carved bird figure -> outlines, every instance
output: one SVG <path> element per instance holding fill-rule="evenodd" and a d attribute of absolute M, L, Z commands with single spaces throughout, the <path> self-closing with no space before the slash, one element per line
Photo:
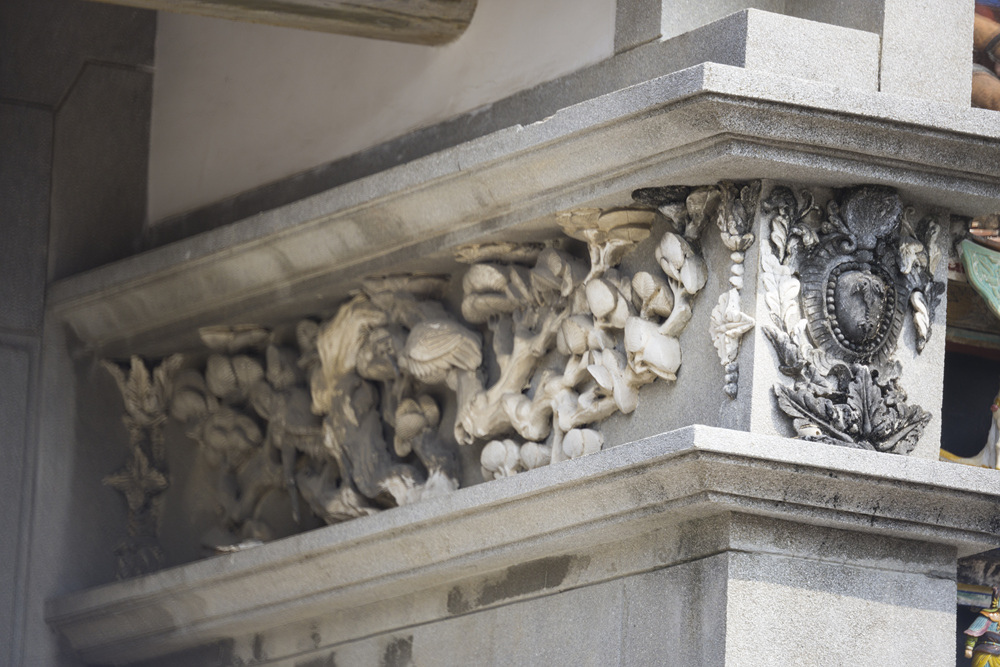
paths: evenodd
<path fill-rule="evenodd" d="M 455 370 L 460 370 L 473 372 L 482 364 L 482 345 L 479 336 L 454 320 L 445 319 L 419 323 L 411 330 L 399 360 L 400 366 L 418 380 L 429 385 L 445 383 Z"/>

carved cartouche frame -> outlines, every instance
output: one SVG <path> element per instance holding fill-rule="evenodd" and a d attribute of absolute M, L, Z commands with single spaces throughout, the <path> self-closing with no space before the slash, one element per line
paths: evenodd
<path fill-rule="evenodd" d="M 899 229 L 903 211 L 898 195 L 892 189 L 875 186 L 862 186 L 848 191 L 842 206 L 834 202 L 830 205 L 829 222 L 835 231 L 824 238 L 801 263 L 799 270 L 802 286 L 802 301 L 810 333 L 815 342 L 828 353 L 848 363 L 884 365 L 895 350 L 905 313 L 905 280 L 898 263 Z"/>

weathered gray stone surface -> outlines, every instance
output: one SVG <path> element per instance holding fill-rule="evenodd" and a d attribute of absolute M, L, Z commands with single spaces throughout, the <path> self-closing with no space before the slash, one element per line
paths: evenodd
<path fill-rule="evenodd" d="M 149 128 L 153 78 L 150 72 L 87 62 L 56 114 L 52 179 L 52 202 L 48 272 L 50 279 L 62 278 L 133 254 L 145 220 Z"/>
<path fill-rule="evenodd" d="M 902 0 L 884 0 L 884 11 L 882 41 L 881 90 L 887 93 L 942 102 L 960 107 L 968 108 L 971 100 L 970 51 L 972 36 L 974 6 L 969 3 L 957 3 L 946 0 L 932 0 L 921 7 L 922 11 L 913 11 L 913 4 Z"/>
<path fill-rule="evenodd" d="M 786 0 L 784 13 L 801 18 L 859 30 L 869 31 L 881 35 L 884 11 L 883 2 L 872 2 L 868 0 Z"/>
<path fill-rule="evenodd" d="M 0 8 L 0 97 L 28 102 L 53 108 L 60 103 L 88 60 L 131 66 L 147 67 L 153 65 L 155 29 L 155 12 L 145 10 L 65 0 L 35 0 L 31 2 L 4 2 Z"/>
<path fill-rule="evenodd" d="M 4 267 L 4 278 L 0 282 L 0 328 L 24 332 L 35 331 L 41 328 L 44 305 L 42 298 L 44 294 L 52 143 L 52 112 L 20 104 L 0 103 L 0 134 L 13 139 L 4 141 L 4 150 L 0 152 L 0 220 L 4 220 L 4 237 L 0 247 L 0 266 Z"/>
<path fill-rule="evenodd" d="M 750 10 L 741 15 L 746 17 L 746 42 L 743 66 L 748 69 L 766 71 L 785 76 L 828 83 L 832 85 L 874 91 L 878 89 L 879 73 L 879 37 L 876 33 L 862 31 L 755 10 Z"/>
<path fill-rule="evenodd" d="M 61 598 L 49 604 L 48 617 L 90 661 L 133 660 L 232 637 L 237 645 L 279 646 L 316 631 L 324 646 L 568 590 L 724 552 L 768 554 L 762 561 L 734 560 L 726 566 L 728 581 L 742 581 L 741 599 L 754 598 L 757 587 L 782 606 L 815 589 L 848 605 L 855 598 L 893 607 L 890 627 L 901 614 L 917 613 L 919 629 L 947 620 L 946 605 L 954 605 L 954 557 L 989 549 L 999 542 L 994 481 L 989 472 L 941 463 L 701 427 L 693 427 L 370 517 L 312 532 L 242 552 Z M 865 576 L 847 580 L 828 575 L 848 563 Z M 727 652 L 751 640 L 744 634 L 727 635 Z M 911 590 L 887 597 L 898 582 Z"/>
<path fill-rule="evenodd" d="M 0 644 L 3 648 L 0 659 L 7 664 L 17 664 L 22 646 L 23 618 L 20 609 L 24 602 L 28 523 L 26 519 L 31 506 L 24 492 L 32 487 L 26 482 L 31 469 L 29 449 L 30 420 L 29 397 L 33 395 L 33 367 L 37 362 L 37 351 L 28 337 L 16 338 L 0 333 L 0 381 L 2 385 L 0 405 L 0 455 L 5 460 L 0 472 L 0 534 L 6 537 L 0 543 L 0 561 L 6 564 L 0 571 Z"/>
<path fill-rule="evenodd" d="M 829 25 L 754 10 L 754 26 L 750 27 L 747 10 L 741 5 L 713 15 L 713 22 L 662 41 L 657 39 L 560 78 L 539 85 L 469 113 L 381 144 L 356 154 L 255 189 L 198 210 L 165 220 L 154 220 L 146 232 L 146 247 L 154 247 L 195 233 L 224 225 L 460 144 L 512 126 L 534 124 L 571 105 L 706 62 L 742 67 L 747 63 L 784 74 L 876 90 L 877 80 L 866 73 L 878 66 L 878 39 L 863 22 L 843 26 L 867 32 L 864 36 Z M 629 8 L 616 24 L 624 30 L 639 30 L 643 42 L 659 34 L 659 8 L 656 3 L 621 3 Z M 789 54 L 785 41 L 798 45 L 805 41 L 805 52 L 797 48 L 788 64 L 775 59 L 767 63 L 767 54 L 773 49 Z M 764 28 L 778 24 L 787 26 L 795 35 L 778 32 L 779 44 L 762 42 L 759 37 L 770 32 Z M 818 59 L 808 40 L 814 39 L 833 49 Z M 847 81 L 846 73 L 864 74 L 855 81 Z M 784 82 L 783 88 L 796 88 L 798 82 Z M 651 22 L 649 12 L 654 12 L 657 18 Z M 668 20 L 679 20 L 673 13 Z"/>
<path fill-rule="evenodd" d="M 823 182 L 832 186 L 870 182 L 897 186 L 905 197 L 953 208 L 960 214 L 993 209 L 999 199 L 997 144 L 988 139 L 1000 131 L 981 124 L 981 110 L 963 109 L 809 82 L 738 68 L 706 64 L 663 77 L 567 109 L 536 125 L 509 129 L 201 235 L 52 286 L 53 314 L 70 324 L 86 346 L 112 354 L 122 352 L 121 342 L 129 338 L 131 350 L 151 354 L 170 352 L 154 341 L 191 341 L 195 326 L 242 321 L 271 321 L 307 312 L 318 303 L 336 303 L 352 286 L 362 265 L 367 273 L 421 267 L 400 262 L 523 225 L 543 224 L 545 216 L 570 206 L 624 204 L 633 188 L 668 182 L 693 183 L 764 177 L 793 182 Z"/>

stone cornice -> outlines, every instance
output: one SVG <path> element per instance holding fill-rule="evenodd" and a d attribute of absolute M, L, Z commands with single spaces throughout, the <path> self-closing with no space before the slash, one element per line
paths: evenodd
<path fill-rule="evenodd" d="M 995 208 L 1000 196 L 1000 144 L 981 111 L 826 85 L 733 67 L 705 63 L 566 108 L 538 124 L 512 127 L 258 215 L 53 284 L 47 297 L 50 313 L 70 326 L 84 346 L 110 356 L 139 351 L 150 356 L 176 350 L 179 341 L 192 342 L 196 327 L 226 322 L 273 321 L 332 306 L 350 290 L 362 264 L 367 272 L 389 270 L 413 258 L 542 219 L 562 209 L 594 202 L 623 205 L 632 189 L 655 183 L 715 182 L 720 179 L 770 178 L 844 185 L 862 182 L 892 184 L 905 196 L 969 213 Z"/>
<path fill-rule="evenodd" d="M 990 471 L 715 428 L 694 426 L 451 494 L 257 547 L 52 600 L 47 607 L 47 620 L 66 635 L 85 661 L 116 663 L 151 658 L 241 634 L 349 610 L 375 600 L 389 600 L 553 554 L 572 554 L 594 545 L 620 541 L 689 520 L 732 512 L 956 548 L 960 557 L 1000 546 L 996 481 Z"/>

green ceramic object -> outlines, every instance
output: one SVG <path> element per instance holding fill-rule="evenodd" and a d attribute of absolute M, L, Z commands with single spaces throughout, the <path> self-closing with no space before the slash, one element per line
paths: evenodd
<path fill-rule="evenodd" d="M 962 260 L 968 280 L 989 306 L 994 315 L 1000 318 L 1000 253 L 966 239 L 960 244 Z"/>

